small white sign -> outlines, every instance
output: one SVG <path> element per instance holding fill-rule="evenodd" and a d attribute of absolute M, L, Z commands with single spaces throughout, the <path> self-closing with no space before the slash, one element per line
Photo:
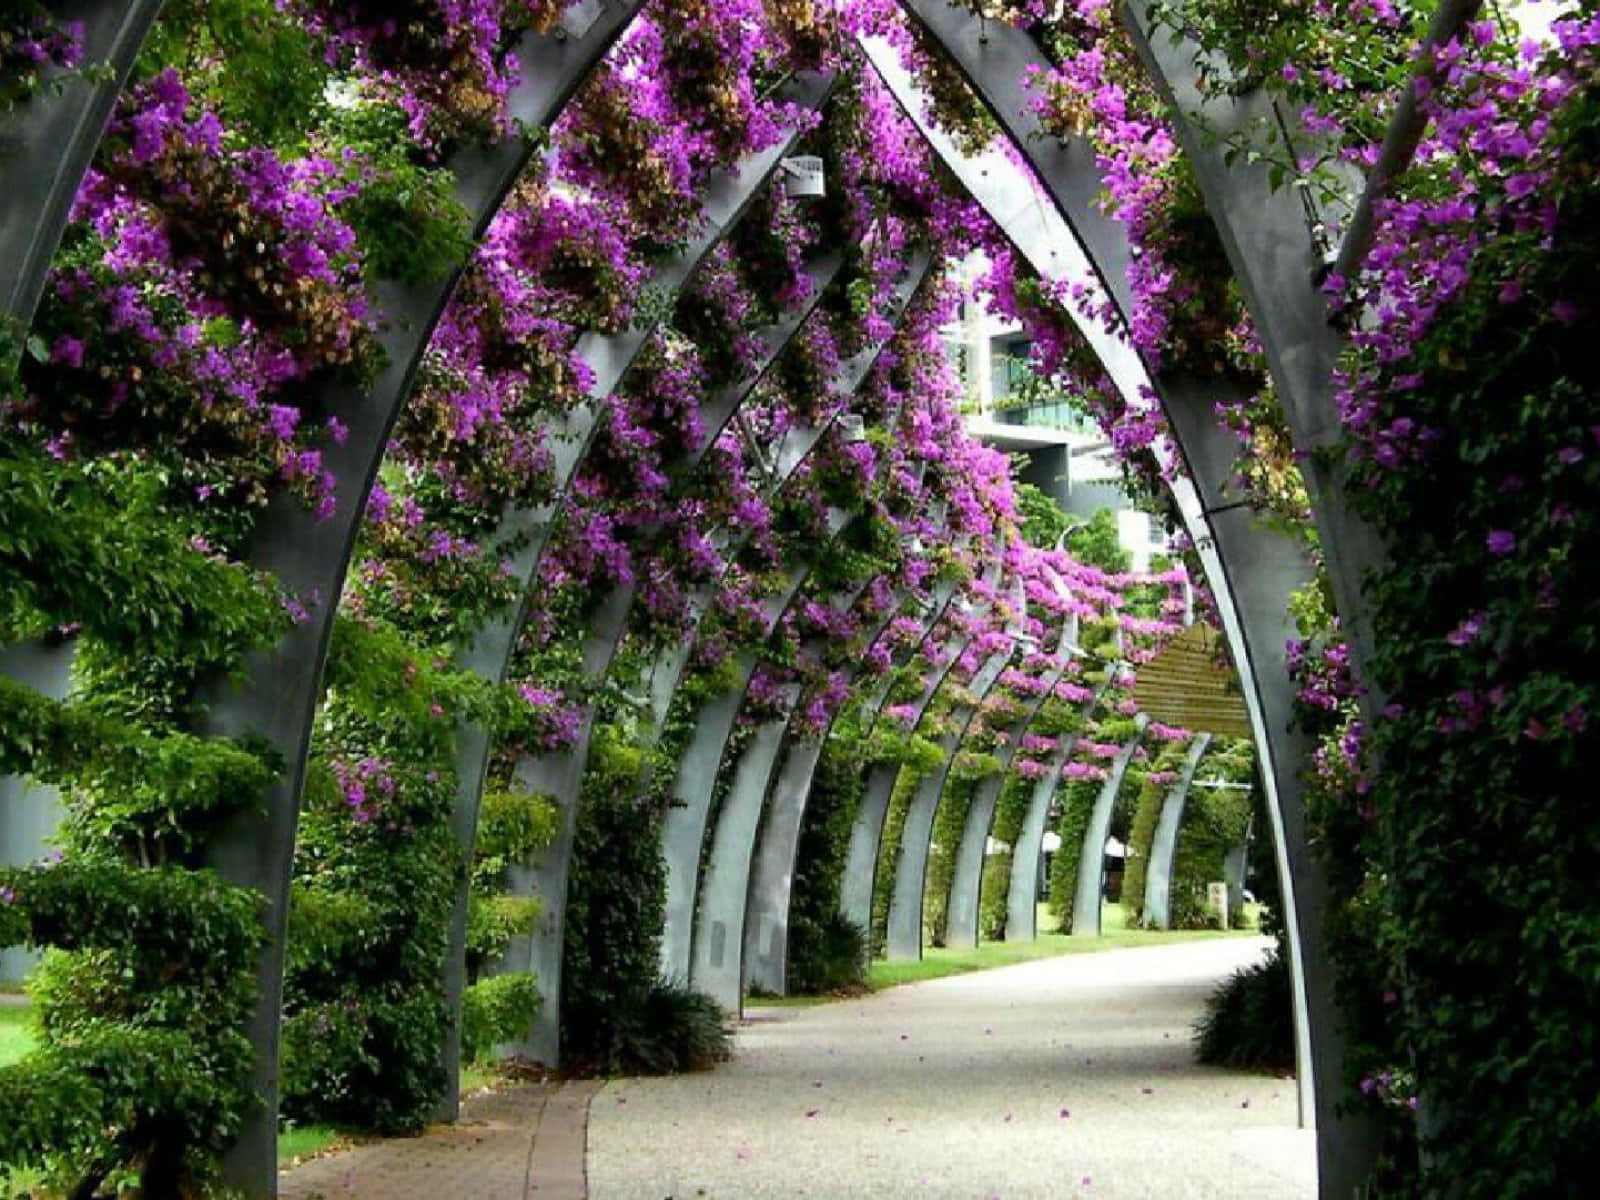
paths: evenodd
<path fill-rule="evenodd" d="M 820 198 L 826 195 L 824 163 L 821 157 L 809 155 L 802 155 L 783 159 L 781 165 L 786 177 L 787 194 L 792 198 Z"/>

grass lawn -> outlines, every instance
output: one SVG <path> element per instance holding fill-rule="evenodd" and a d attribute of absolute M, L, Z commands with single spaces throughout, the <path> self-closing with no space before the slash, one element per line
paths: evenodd
<path fill-rule="evenodd" d="M 35 1039 L 28 1024 L 29 1014 L 25 1007 L 0 1006 L 0 1066 L 8 1065 L 21 1059 L 35 1044 Z"/>
<path fill-rule="evenodd" d="M 1038 912 L 1039 939 L 1032 942 L 981 942 L 977 949 L 925 947 L 921 960 L 896 961 L 874 960 L 869 967 L 868 986 L 874 991 L 898 985 L 1065 955 L 1091 953 L 1114 949 L 1253 935 L 1254 929 L 1233 931 L 1199 930 L 1151 931 L 1127 927 L 1125 911 L 1120 904 L 1105 904 L 1102 909 L 1102 937 L 1073 937 L 1061 934 L 1046 905 L 1041 903 Z M 839 997 L 825 996 L 752 997 L 750 1003 L 755 1006 L 805 1007 L 833 1001 Z M 1247 913 L 1254 925 L 1254 909 Z"/>

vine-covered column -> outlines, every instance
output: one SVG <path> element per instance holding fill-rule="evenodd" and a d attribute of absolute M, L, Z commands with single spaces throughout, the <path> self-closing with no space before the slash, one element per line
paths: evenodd
<path fill-rule="evenodd" d="M 1039 902 L 1043 847 L 1050 808 L 1060 784 L 1062 773 L 1077 748 L 1078 736 L 1070 734 L 1062 737 L 1046 763 L 1044 772 L 1036 781 L 1030 793 L 1021 828 L 1013 852 L 1007 895 L 1006 941 L 1032 941 L 1037 939 L 1037 907 Z M 1098 695 L 1086 708 L 1091 712 L 1098 701 Z"/>
<path fill-rule="evenodd" d="M 728 1012 L 738 1014 L 742 1006 L 742 968 L 743 930 L 750 858 L 763 801 L 791 713 L 800 693 L 799 684 L 787 684 L 773 703 L 777 714 L 761 722 L 731 768 L 731 784 L 715 823 L 709 862 L 699 889 L 699 903 L 694 928 L 690 983 L 711 996 Z"/>
<path fill-rule="evenodd" d="M 840 913 L 850 923 L 865 930 L 871 929 L 877 868 L 890 802 L 902 765 L 898 758 L 874 763 L 866 778 L 858 811 L 852 826 L 841 880 Z M 908 732 L 918 727 L 971 640 L 971 635 L 961 634 L 946 646 L 938 647 L 946 656 L 926 680 L 921 694 L 913 701 L 905 715 Z"/>
<path fill-rule="evenodd" d="M 64 232 L 71 207 L 118 97 L 161 7 L 161 0 L 121 0 L 113 3 L 73 0 L 52 4 L 36 39 L 50 42 L 50 68 L 42 70 L 40 88 L 0 121 L 0 162 L 6 185 L 0 189 L 0 336 L 12 325 L 19 342 L 38 304 L 52 258 Z"/>
<path fill-rule="evenodd" d="M 672 788 L 673 803 L 663 824 L 663 852 L 666 868 L 666 917 L 661 950 L 661 968 L 664 979 L 688 979 L 692 959 L 693 921 L 700 850 L 704 842 L 716 774 L 756 662 L 752 655 L 742 655 L 737 662 L 733 687 L 705 701 L 694 719 L 694 732 L 678 766 Z M 833 392 L 849 397 L 861 388 L 890 340 L 884 337 L 841 364 L 833 379 Z M 921 248 L 912 255 L 905 277 L 897 288 L 889 318 L 896 328 L 932 266 L 930 254 Z M 664 713 L 672 705 L 690 649 L 686 644 L 655 672 L 651 684 L 655 706 Z M 768 635 L 804 581 L 804 574 L 792 574 L 785 584 L 785 601 L 776 609 L 768 608 L 766 628 Z M 777 486 L 790 477 L 807 455 L 790 453 L 776 474 Z M 805 453 L 819 443 L 831 421 L 805 428 Z M 830 526 L 835 534 L 844 526 L 830 513 Z"/>
<path fill-rule="evenodd" d="M 787 732 L 769 803 L 757 835 L 744 922 L 743 970 L 747 983 L 779 996 L 787 993 L 788 917 L 796 855 L 812 781 L 835 722 L 831 718 L 823 729 L 813 734 L 801 734 L 794 721 Z M 954 585 L 944 585 L 930 606 L 928 626 L 954 595 Z M 869 641 L 876 642 L 892 622 L 903 598 L 900 594 Z M 861 714 L 870 722 L 883 700 L 883 691 L 864 700 Z M 868 660 L 864 659 L 848 679 L 852 692 L 859 673 Z"/>
<path fill-rule="evenodd" d="M 1171 784 L 1165 795 L 1151 845 L 1145 880 L 1142 923 L 1148 927 L 1165 930 L 1171 927 L 1170 913 L 1172 870 L 1178 835 L 1188 793 L 1199 765 L 1210 745 L 1212 737 L 1209 733 L 1200 733 L 1193 740 L 1187 751 L 1178 779 Z"/>
<path fill-rule="evenodd" d="M 527 791 L 549 796 L 562 816 L 556 837 L 531 863 L 518 865 L 510 872 L 511 894 L 541 898 L 541 915 L 533 933 L 515 942 L 505 965 L 535 973 L 542 998 L 527 1040 L 517 1050 L 554 1066 L 559 1060 L 559 1005 L 567 868 L 594 714 L 593 705 L 586 705 L 575 744 L 559 752 L 518 762 L 515 777 Z M 578 356 L 592 373 L 591 406 L 566 416 L 555 438 L 556 499 L 537 509 L 509 515 L 506 531 L 524 533 L 523 544 L 510 561 L 520 583 L 518 604 L 489 623 L 458 658 L 459 665 L 499 682 L 505 680 L 534 594 L 555 513 L 592 440 L 605 404 L 643 351 L 659 322 L 659 317 L 617 334 L 587 333 L 579 340 Z M 671 301 L 738 223 L 758 194 L 769 184 L 800 135 L 799 131 L 744 159 L 738 169 L 712 181 L 702 202 L 699 231 L 689 244 L 654 273 L 650 286 Z M 484 731 L 463 730 L 457 764 L 458 798 L 453 823 L 465 856 L 470 862 L 491 744 Z M 585 642 L 581 671 L 585 679 L 603 678 L 625 634 L 633 596 L 612 594 L 599 607 Z M 464 881 L 457 895 L 446 962 L 447 1001 L 455 1018 L 446 1051 L 447 1066 L 451 1059 L 450 1043 L 459 1047 L 459 995 L 464 984 L 468 898 Z M 835 85 L 835 76 L 812 75 L 793 90 L 793 101 L 810 108 L 823 103 Z"/>
<path fill-rule="evenodd" d="M 332 514 L 319 517 L 286 494 L 273 499 L 255 528 L 249 565 L 271 574 L 286 591 L 309 602 L 308 616 L 268 653 L 253 658 L 243 678 L 216 682 L 202 724 L 207 734 L 265 739 L 285 767 L 268 796 L 265 817 L 253 812 L 231 821 L 207 848 L 206 861 L 230 881 L 265 895 L 266 936 L 257 967 L 258 1001 L 248 1032 L 257 1054 L 253 1082 L 264 1102 L 249 1118 L 224 1167 L 229 1181 L 252 1195 L 271 1195 L 275 1189 L 279 1034 L 289 882 L 313 716 L 322 692 L 323 668 L 356 534 L 383 456 L 431 333 L 459 277 L 459 268 L 428 284 L 378 284 L 378 306 L 389 319 L 380 337 L 386 362 L 373 385 L 361 394 L 330 398 L 344 425 L 344 438 L 326 448 L 323 465 L 340 484 Z M 448 162 L 475 241 L 481 237 L 538 145 L 537 133 L 551 121 L 614 40 L 638 5 L 609 7 L 582 37 L 528 34 L 518 51 L 526 73 L 506 105 L 515 126 L 528 132 L 486 148 L 463 149 Z"/>
<path fill-rule="evenodd" d="M 1316 1114 L 1322 1179 L 1336 1190 L 1366 1177 L 1372 1140 L 1333 1108 L 1344 1043 L 1338 1031 L 1320 925 L 1326 887 L 1306 840 L 1300 772 L 1312 748 L 1310 739 L 1291 731 L 1293 692 L 1285 665 L 1284 642 L 1295 633 L 1287 616 L 1289 598 L 1313 573 L 1303 550 L 1287 535 L 1259 521 L 1230 494 L 1235 448 L 1216 420 L 1215 405 L 1236 400 L 1226 380 L 1201 381 L 1167 375 L 1152 380 L 1198 494 L 1185 503 L 1186 480 L 1174 481 L 1173 495 L 1200 558 L 1242 683 L 1269 792 L 1296 1006 L 1297 1076 L 1303 1121 Z M 1032 74 L 1051 71 L 1050 62 L 1028 34 L 999 21 L 983 27 L 973 12 L 938 0 L 904 0 L 904 4 L 954 61 L 1003 127 L 1014 148 L 1030 162 L 1125 321 L 1135 308 L 1128 270 L 1134 258 L 1126 231 L 1096 202 L 1103 184 L 1093 143 L 1082 134 L 1044 129 L 1024 82 Z M 1033 885 L 1019 877 L 1015 860 L 1009 924 L 1032 926 L 1032 908 L 1024 912 L 1023 895 Z M 1307 285 L 1312 267 L 1303 221 L 1294 215 L 1293 261 L 1303 262 Z M 1034 253 L 1035 266 L 1049 261 Z"/>
<path fill-rule="evenodd" d="M 690 979 L 693 966 L 701 853 L 711 815 L 719 772 L 761 656 L 752 650 L 738 656 L 731 685 L 704 703 L 695 719 L 695 733 L 679 764 L 671 790 L 673 802 L 663 825 L 663 855 L 666 867 L 666 912 L 662 943 L 662 975 L 668 979 Z M 762 638 L 770 637 L 798 596 L 818 559 L 810 555 L 791 567 L 779 592 L 767 600 L 762 617 Z M 854 516 L 841 510 L 831 510 L 826 516 L 827 540 L 837 538 Z M 781 743 L 781 726 L 776 739 Z"/>
<path fill-rule="evenodd" d="M 970 802 L 955 855 L 950 885 L 946 921 L 946 944 L 955 947 L 977 948 L 979 934 L 979 905 L 985 854 L 1000 793 L 1008 777 L 1016 753 L 1044 704 L 1066 673 L 1068 663 L 1064 661 L 1044 677 L 1044 687 L 1029 704 L 1025 713 L 1009 730 L 1006 741 L 994 751 L 1001 768 L 980 782 Z M 1064 638 L 1059 653 L 1066 656 L 1068 649 Z"/>
<path fill-rule="evenodd" d="M 1072 935 L 1100 936 L 1101 931 L 1101 907 L 1104 888 L 1104 868 L 1105 848 L 1116 798 L 1128 769 L 1150 723 L 1148 715 L 1141 713 L 1135 717 L 1135 733 L 1119 751 L 1098 794 L 1080 848 L 1072 915 Z M 1068 853 L 1068 848 L 1063 844 L 1059 853 Z"/>
<path fill-rule="evenodd" d="M 971 680 L 972 703 L 961 705 L 951 717 L 951 728 L 938 741 L 944 760 L 919 780 L 910 802 L 896 854 L 896 866 L 886 928 L 885 949 L 889 959 L 920 959 L 922 952 L 922 900 L 930 845 L 937 808 L 962 741 L 981 704 L 999 680 L 1016 649 L 1014 644 L 989 656 Z"/>

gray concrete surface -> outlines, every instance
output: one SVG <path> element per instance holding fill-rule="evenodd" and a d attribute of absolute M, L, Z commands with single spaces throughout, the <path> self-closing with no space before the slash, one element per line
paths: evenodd
<path fill-rule="evenodd" d="M 612 1082 L 594 1098 L 590 1113 L 588 1177 L 592 1200 L 753 1200 L 796 1197 L 832 1200 L 920 1196 L 953 1200 L 1054 1200 L 1066 1196 L 1307 1200 L 1316 1194 L 1314 1134 L 1296 1128 L 1296 1093 L 1292 1081 L 1201 1067 L 1193 1060 L 1188 1028 L 1215 982 L 1266 952 L 1264 939 L 1230 939 L 1064 957 L 894 989 L 871 997 L 810 1008 L 755 1008 L 740 1030 L 734 1061 L 710 1074 Z"/>

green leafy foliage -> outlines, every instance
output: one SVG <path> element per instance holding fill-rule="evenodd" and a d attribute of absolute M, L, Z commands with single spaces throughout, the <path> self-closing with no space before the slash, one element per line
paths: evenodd
<path fill-rule="evenodd" d="M 1560 168 L 1548 192 L 1551 226 L 1507 233 L 1476 254 L 1468 282 L 1402 368 L 1418 373 L 1406 407 L 1419 429 L 1448 431 L 1423 466 L 1387 471 L 1373 463 L 1355 480 L 1360 512 L 1398 552 L 1368 580 L 1376 652 L 1369 667 L 1373 692 L 1403 700 L 1369 731 L 1371 760 L 1382 768 L 1319 797 L 1315 815 L 1340 905 L 1330 931 L 1338 947 L 1341 993 L 1352 1027 L 1351 1083 L 1397 1070 L 1418 1080 L 1428 1135 L 1426 1167 L 1419 1167 L 1406 1097 L 1377 1086 L 1367 1101 L 1394 1138 L 1392 1186 L 1472 1198 L 1564 1196 L 1579 1188 L 1600 1131 L 1593 1081 L 1600 988 L 1600 825 L 1592 799 L 1600 752 L 1593 723 L 1600 708 L 1600 511 L 1593 397 L 1600 391 L 1600 297 L 1591 265 L 1600 249 L 1600 90 L 1590 76 L 1567 103 L 1556 129 Z"/>
<path fill-rule="evenodd" d="M 499 958 L 515 936 L 525 936 L 533 931 L 542 907 L 541 898 L 498 894 L 475 894 L 470 898 L 466 937 L 468 971 L 474 975 L 485 965 Z"/>
<path fill-rule="evenodd" d="M 1128 572 L 1132 565 L 1132 557 L 1121 545 L 1116 514 L 1109 507 L 1097 510 L 1087 524 L 1078 526 L 1068 537 L 1066 547 L 1075 559 L 1112 573 Z"/>
<path fill-rule="evenodd" d="M 1236 1069 L 1249 1069 L 1283 1073 L 1295 1069 L 1295 1046 L 1292 996 L 1287 960 L 1277 951 L 1261 962 L 1238 970 L 1212 992 L 1207 999 L 1204 1013 L 1196 1025 L 1197 1053 L 1200 1062 Z"/>
<path fill-rule="evenodd" d="M 236 1130 L 248 1102 L 249 1045 L 241 1031 L 252 1001 L 253 957 L 261 936 L 257 898 L 206 873 L 169 868 L 142 870 L 115 861 L 66 863 L 0 872 L 0 944 L 55 945 L 33 977 L 32 988 L 42 1044 L 17 1064 L 0 1070 L 0 1096 L 7 1104 L 8 1120 L 0 1138 L 0 1163 L 37 1170 L 86 1195 L 113 1172 L 135 1163 L 149 1195 L 168 1195 L 211 1178 L 211 1157 Z"/>
<path fill-rule="evenodd" d="M 563 1055 L 575 1066 L 609 1073 L 646 1068 L 655 1057 L 649 1038 L 653 1037 L 644 1016 L 659 960 L 659 943 L 665 917 L 665 870 L 660 846 L 662 811 L 653 795 L 639 788 L 642 755 L 616 729 L 599 726 L 585 778 L 575 834 L 566 910 L 562 1005 Z"/>
<path fill-rule="evenodd" d="M 651 1075 L 706 1070 L 731 1056 L 731 1037 L 723 1012 L 712 998 L 680 982 L 664 981 L 648 985 L 639 1004 L 615 1014 L 607 1042 L 608 1057 L 600 1064 L 606 1072 Z"/>
<path fill-rule="evenodd" d="M 859 809 L 867 766 L 862 753 L 862 736 L 857 721 L 848 716 L 837 722 L 819 758 L 801 827 L 791 890 L 786 988 L 791 995 L 855 990 L 864 985 L 867 956 L 866 931 L 844 919 L 839 913 L 842 875 L 852 827 Z"/>
<path fill-rule="evenodd" d="M 1021 534 L 1029 544 L 1042 549 L 1054 549 L 1061 536 L 1074 526 L 1074 520 L 1054 500 L 1035 485 L 1014 479 L 1013 486 L 1018 515 L 1021 519 Z"/>
<path fill-rule="evenodd" d="M 1212 787 L 1213 783 L 1249 785 L 1254 781 L 1253 751 L 1247 742 L 1235 741 L 1224 744 L 1206 758 L 1189 793 L 1179 831 L 1172 871 L 1171 914 L 1173 928 L 1203 928 L 1216 924 L 1218 917 L 1207 903 L 1207 883 L 1224 879 L 1224 856 L 1245 841 L 1253 809 L 1252 788 Z"/>
<path fill-rule="evenodd" d="M 8 642 L 39 635 L 55 625 L 74 624 L 120 655 L 190 676 L 235 670 L 245 653 L 270 643 L 287 629 L 290 621 L 272 586 L 243 568 L 213 556 L 193 534 L 191 523 L 172 510 L 165 497 L 172 481 L 151 464 L 104 462 L 63 465 L 38 452 L 9 442 L 0 447 L 0 635 Z"/>
<path fill-rule="evenodd" d="M 1135 810 L 1126 842 L 1127 856 L 1121 899 L 1130 928 L 1143 924 L 1147 873 L 1155 832 L 1166 800 L 1174 784 L 1151 778 L 1158 773 L 1181 771 L 1187 748 L 1185 743 L 1174 742 L 1166 744 L 1139 785 Z"/>
<path fill-rule="evenodd" d="M 1055 828 L 1061 841 L 1051 860 L 1049 875 L 1050 890 L 1049 909 L 1063 931 L 1071 932 L 1080 853 L 1096 800 L 1103 785 L 1102 781 L 1088 778 L 1065 779 L 1058 792 L 1059 813 Z"/>
<path fill-rule="evenodd" d="M 461 1055 L 464 1062 L 478 1062 L 487 1059 L 496 1044 L 509 1042 L 525 1035 L 541 1004 L 536 977 L 530 972 L 512 972 L 481 979 L 464 990 L 461 1018 Z"/>

